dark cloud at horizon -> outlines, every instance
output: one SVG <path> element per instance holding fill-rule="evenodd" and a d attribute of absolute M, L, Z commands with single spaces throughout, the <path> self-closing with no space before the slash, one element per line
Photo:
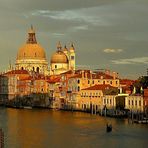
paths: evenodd
<path fill-rule="evenodd" d="M 147 7 L 148 5 L 148 0 L 99 0 L 77 0 L 73 1 L 65 0 L 31 0 L 33 1 L 27 0 L 0 0 L 0 56 L 1 54 L 0 63 L 0 71 L 7 69 L 9 59 L 14 62 L 18 49 L 26 42 L 27 32 L 31 24 L 35 27 L 37 34 L 37 41 L 45 48 L 48 61 L 49 61 L 51 55 L 56 49 L 56 43 L 60 40 L 64 47 L 65 43 L 69 46 L 70 42 L 74 42 L 76 47 L 77 65 L 87 65 L 94 69 L 99 67 L 104 68 L 109 68 L 114 71 L 118 71 L 123 76 L 134 78 L 146 73 L 146 68 L 148 68 L 148 54 L 147 50 L 148 46 L 148 21 L 147 17 L 148 11 Z"/>

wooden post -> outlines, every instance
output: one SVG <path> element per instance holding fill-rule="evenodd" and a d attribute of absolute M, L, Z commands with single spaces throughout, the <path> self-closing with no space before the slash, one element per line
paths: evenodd
<path fill-rule="evenodd" d="M 101 117 L 102 115 L 102 106 L 101 108 Z"/>
<path fill-rule="evenodd" d="M 133 110 L 132 112 L 132 124 L 133 122 Z"/>
<path fill-rule="evenodd" d="M 4 134 L 1 128 L 0 130 L 0 148 L 4 148 Z"/>
<path fill-rule="evenodd" d="M 95 115 L 96 113 L 96 104 L 95 106 Z"/>
<path fill-rule="evenodd" d="M 106 116 L 106 106 L 105 108 L 105 118 Z"/>
<path fill-rule="evenodd" d="M 93 115 L 93 105 L 92 103 L 92 108 L 91 112 Z"/>

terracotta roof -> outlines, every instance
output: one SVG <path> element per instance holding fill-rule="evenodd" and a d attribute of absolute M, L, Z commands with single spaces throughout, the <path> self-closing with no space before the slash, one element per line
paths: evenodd
<path fill-rule="evenodd" d="M 135 80 L 125 79 L 121 79 L 120 82 L 120 84 L 125 85 L 129 85 L 127 86 L 132 85 L 133 85 L 134 82 L 135 84 Z"/>
<path fill-rule="evenodd" d="M 10 71 L 4 74 L 7 74 L 5 75 L 10 74 L 28 74 L 30 73 L 26 70 L 13 70 L 11 71 Z"/>
<path fill-rule="evenodd" d="M 112 88 L 115 88 L 110 85 L 106 85 L 104 84 L 102 85 L 96 85 L 89 87 L 85 89 L 81 89 L 84 90 L 104 90 Z"/>
<path fill-rule="evenodd" d="M 64 74 L 72 74 L 74 72 L 71 70 L 68 71 L 63 73 L 61 73 L 61 75 Z"/>
<path fill-rule="evenodd" d="M 90 79 L 92 78 L 93 79 L 113 79 L 113 76 L 106 74 L 102 72 L 94 73 L 90 73 L 90 71 L 88 72 L 87 70 L 87 74 L 85 71 L 84 74 L 84 78 L 88 77 L 86 78 Z M 82 71 L 80 72 L 81 71 L 77 71 L 77 73 L 75 75 L 70 77 L 71 78 L 82 78 Z"/>
<path fill-rule="evenodd" d="M 30 76 L 28 77 L 20 78 L 19 81 L 23 81 L 30 80 L 33 78 Z"/>
<path fill-rule="evenodd" d="M 95 74 L 93 74 L 93 79 L 102 79 L 100 78 L 105 79 L 113 79 L 113 76 L 106 74 L 103 72 L 98 72 Z"/>
<path fill-rule="evenodd" d="M 75 74 L 71 76 L 69 77 L 71 78 L 82 78 L 82 75 L 80 74 Z"/>
<path fill-rule="evenodd" d="M 47 82 L 49 83 L 53 83 L 60 82 L 61 77 L 60 79 L 60 77 L 55 77 L 57 78 L 48 79 Z"/>

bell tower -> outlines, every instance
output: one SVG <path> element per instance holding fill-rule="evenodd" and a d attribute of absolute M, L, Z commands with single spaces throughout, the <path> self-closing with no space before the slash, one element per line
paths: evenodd
<path fill-rule="evenodd" d="M 69 51 L 69 70 L 75 70 L 75 49 L 73 43 L 72 43 L 70 48 Z"/>

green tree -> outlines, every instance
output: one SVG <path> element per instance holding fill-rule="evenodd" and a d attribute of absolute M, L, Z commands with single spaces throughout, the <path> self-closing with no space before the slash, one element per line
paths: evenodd
<path fill-rule="evenodd" d="M 148 76 L 143 76 L 139 78 L 139 81 L 143 89 L 144 89 L 148 87 Z"/>

